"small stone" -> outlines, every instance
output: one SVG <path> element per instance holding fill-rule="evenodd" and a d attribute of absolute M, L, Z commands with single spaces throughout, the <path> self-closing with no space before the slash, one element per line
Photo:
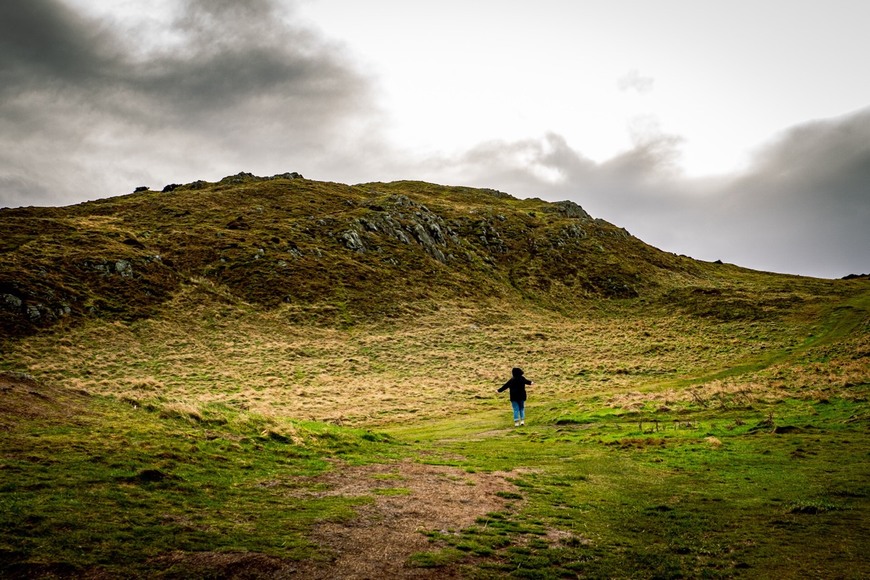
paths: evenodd
<path fill-rule="evenodd" d="M 1 294 L 0 298 L 2 298 L 3 304 L 7 307 L 13 309 L 20 309 L 24 302 L 19 298 L 11 294 Z"/>
<path fill-rule="evenodd" d="M 123 277 L 132 277 L 133 273 L 132 266 L 129 261 L 125 260 L 119 260 L 115 263 L 114 268 L 115 272 L 119 274 Z"/>

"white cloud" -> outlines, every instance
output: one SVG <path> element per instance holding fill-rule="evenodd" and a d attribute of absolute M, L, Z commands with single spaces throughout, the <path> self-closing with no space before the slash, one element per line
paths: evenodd
<path fill-rule="evenodd" d="M 635 68 L 617 80 L 617 86 L 620 91 L 627 92 L 633 91 L 639 94 L 646 94 L 651 92 L 654 87 L 655 81 L 654 77 L 642 76 Z"/>

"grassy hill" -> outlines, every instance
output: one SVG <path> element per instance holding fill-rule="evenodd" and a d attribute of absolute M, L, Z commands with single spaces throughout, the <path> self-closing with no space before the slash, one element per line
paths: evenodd
<path fill-rule="evenodd" d="M 336 325 L 424 312 L 449 302 L 518 302 L 566 312 L 585 307 L 593 298 L 656 298 L 675 290 L 672 300 L 701 302 L 711 315 L 733 317 L 757 314 L 797 298 L 788 279 L 767 283 L 772 296 L 760 305 L 725 287 L 748 273 L 658 251 L 611 224 L 592 218 L 576 204 L 515 199 L 502 192 L 410 182 L 349 186 L 281 176 L 267 179 L 241 174 L 213 183 L 197 182 L 162 192 L 147 191 L 64 208 L 19 208 L 0 211 L 2 269 L 0 273 L 0 322 L 7 335 L 22 335 L 66 320 L 95 317 L 131 320 L 150 316 L 193 279 L 206 280 L 248 303 L 267 308 L 283 306 L 300 321 Z"/>
<path fill-rule="evenodd" d="M 197 182 L 66 207 L 0 209 L 0 530 L 0 575 L 35 577 L 138 575 L 156 577 L 676 577 L 865 576 L 868 572 L 868 385 L 870 381 L 870 282 L 864 279 L 830 281 L 765 273 L 663 253 L 572 204 L 517 199 L 497 191 L 407 182 L 346 185 L 306 180 L 293 173 L 265 179 L 241 173 L 215 183 Z M 515 365 L 533 379 L 525 429 L 514 429 L 507 399 L 495 393 Z"/>

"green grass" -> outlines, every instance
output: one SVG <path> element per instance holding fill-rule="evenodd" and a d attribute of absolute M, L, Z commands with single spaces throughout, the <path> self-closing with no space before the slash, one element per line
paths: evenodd
<path fill-rule="evenodd" d="M 319 424 L 300 423 L 292 426 L 296 444 L 284 435 L 288 427 L 255 415 L 235 412 L 225 407 L 206 409 L 199 420 L 138 408 L 99 398 L 90 401 L 88 412 L 72 424 L 52 425 L 36 421 L 19 425 L 0 440 L 0 562 L 0 567 L 22 560 L 31 564 L 65 562 L 82 571 L 94 567 L 111 574 L 147 573 L 149 559 L 174 551 L 229 551 L 254 552 L 296 559 L 315 557 L 318 552 L 307 537 L 312 523 L 345 520 L 354 516 L 353 507 L 366 499 L 335 496 L 314 497 L 299 495 L 309 477 L 331 469 L 333 459 L 352 464 L 399 456 L 402 450 L 385 436 Z"/>
<path fill-rule="evenodd" d="M 589 414 L 577 418 L 583 423 L 563 425 L 530 420 L 526 429 L 510 429 L 506 410 L 503 430 L 484 437 L 452 438 L 435 446 L 453 464 L 475 471 L 515 471 L 519 493 L 506 495 L 522 504 L 513 515 L 495 514 L 457 536 L 432 537 L 447 550 L 469 551 L 491 557 L 475 574 L 554 578 L 577 574 L 594 577 L 757 577 L 814 575 L 858 577 L 867 570 L 866 550 L 870 529 L 868 462 L 870 447 L 864 423 L 850 420 L 865 405 L 843 400 L 812 404 L 797 400 L 784 400 L 777 404 L 747 410 L 713 411 L 696 408 L 690 428 L 641 429 L 620 417 Z M 440 428 L 455 434 L 455 421 L 442 426 L 408 427 L 393 432 L 399 438 L 427 439 Z M 772 414 L 775 425 L 766 424 Z"/>

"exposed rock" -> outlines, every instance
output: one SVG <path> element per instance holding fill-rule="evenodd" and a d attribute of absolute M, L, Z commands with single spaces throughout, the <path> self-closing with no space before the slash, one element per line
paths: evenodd
<path fill-rule="evenodd" d="M 123 277 L 133 277 L 133 271 L 132 266 L 130 262 L 126 260 L 117 260 L 114 265 L 115 272 L 119 274 Z"/>
<path fill-rule="evenodd" d="M 181 187 L 181 185 L 176 183 L 171 183 L 173 184 L 167 184 L 162 190 L 163 193 L 166 193 L 171 192 L 180 187 Z"/>
<path fill-rule="evenodd" d="M 446 263 L 446 258 L 442 251 L 436 246 L 436 243 L 426 230 L 426 229 L 421 223 L 415 223 L 412 227 L 412 234 L 417 241 L 424 249 L 428 254 L 442 263 Z"/>
<path fill-rule="evenodd" d="M 148 186 L 139 186 L 135 188 L 134 193 L 137 193 L 147 191 L 150 189 Z"/>
<path fill-rule="evenodd" d="M 569 200 L 565 200 L 563 201 L 555 202 L 546 207 L 545 211 L 559 214 L 565 217 L 586 220 L 592 220 L 591 216 L 579 205 Z"/>
<path fill-rule="evenodd" d="M 2 304 L 8 309 L 17 310 L 21 308 L 23 304 L 23 300 L 12 294 L 0 294 L 0 300 L 2 300 Z"/>
<path fill-rule="evenodd" d="M 395 195 L 389 195 L 388 201 L 397 206 L 408 207 L 419 207 L 419 204 L 418 204 L 406 196 L 401 194 Z"/>
<path fill-rule="evenodd" d="M 561 229 L 559 233 L 553 240 L 553 247 L 562 247 L 568 244 L 570 241 L 582 239 L 586 238 L 588 234 L 580 225 L 575 223 Z"/>
<path fill-rule="evenodd" d="M 181 478 L 172 474 L 168 474 L 158 469 L 145 469 L 132 476 L 118 478 L 119 480 L 131 483 L 155 483 L 167 480 L 176 480 Z"/>
<path fill-rule="evenodd" d="M 41 320 L 42 314 L 41 309 L 38 307 L 41 305 L 28 305 L 26 308 L 26 313 L 29 319 L 34 322 Z"/>
<path fill-rule="evenodd" d="M 300 173 L 294 172 L 285 172 L 285 173 L 273 175 L 271 178 L 272 180 L 279 179 L 295 180 L 296 179 L 305 179 Z"/>
<path fill-rule="evenodd" d="M 85 261 L 83 264 L 84 268 L 99 272 L 106 276 L 111 275 L 120 275 L 123 277 L 133 277 L 133 270 L 131 261 L 125 259 L 121 259 L 116 261 L 103 261 L 97 262 Z"/>
<path fill-rule="evenodd" d="M 392 207 L 376 203 L 363 204 L 373 212 L 369 215 L 358 220 L 360 226 L 369 232 L 387 236 L 406 244 L 417 243 L 433 258 L 443 263 L 448 262 L 448 255 L 443 250 L 451 243 L 459 243 L 458 234 L 445 222 L 442 217 L 428 209 L 425 205 L 416 202 L 404 195 L 389 195 L 386 200 Z"/>
<path fill-rule="evenodd" d="M 358 233 L 354 230 L 348 230 L 339 234 L 339 241 L 347 248 L 353 251 L 362 253 L 366 250 L 365 246 Z"/>
<path fill-rule="evenodd" d="M 480 220 L 474 224 L 474 235 L 487 250 L 491 253 L 503 253 L 507 252 L 507 248 L 497 230 L 486 220 Z"/>
<path fill-rule="evenodd" d="M 373 233 L 384 235 L 406 244 L 410 244 L 411 240 L 402 228 L 400 223 L 387 213 L 380 214 L 382 215 L 377 214 L 364 218 L 358 220 L 359 225 L 367 231 Z"/>
<path fill-rule="evenodd" d="M 372 232 L 379 232 L 380 230 L 376 222 L 372 220 L 369 220 L 365 218 L 361 218 L 359 221 L 360 225 L 367 231 Z"/>
<path fill-rule="evenodd" d="M 251 173 L 245 172 L 241 172 L 234 175 L 224 177 L 219 183 L 223 185 L 231 184 L 230 185 L 259 181 L 263 181 L 264 178 L 256 176 Z"/>

